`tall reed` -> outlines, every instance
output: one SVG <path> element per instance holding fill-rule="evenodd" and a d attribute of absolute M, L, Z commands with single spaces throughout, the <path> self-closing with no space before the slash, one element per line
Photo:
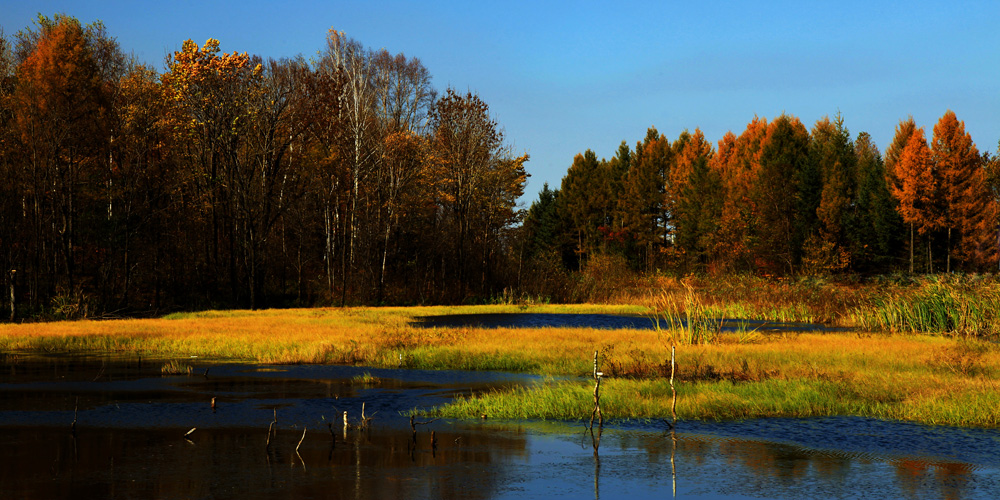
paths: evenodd
<path fill-rule="evenodd" d="M 972 288 L 951 284 L 932 282 L 913 290 L 890 290 L 883 296 L 875 296 L 867 304 L 855 308 L 852 313 L 854 320 L 860 329 L 870 331 L 887 331 L 899 333 L 937 333 L 979 337 L 996 337 L 1000 331 L 1000 290 L 981 287 Z"/>

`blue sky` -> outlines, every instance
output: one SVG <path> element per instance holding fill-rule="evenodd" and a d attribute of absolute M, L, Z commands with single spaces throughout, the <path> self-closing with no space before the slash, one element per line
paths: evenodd
<path fill-rule="evenodd" d="M 896 123 L 910 115 L 929 132 L 948 108 L 956 112 L 980 150 L 996 151 L 1000 132 L 1000 2 L 775 1 L 619 2 L 344 2 L 336 1 L 276 2 L 249 0 L 234 2 L 190 2 L 2 0 L 0 24 L 8 37 L 32 23 L 37 14 L 68 13 L 87 23 L 100 18 L 126 51 L 162 70 L 164 58 L 189 38 L 201 44 L 209 37 L 220 39 L 223 51 L 244 51 L 268 57 L 313 56 L 322 48 L 327 30 L 334 27 L 368 46 L 419 57 L 431 73 L 435 88 L 477 92 L 487 103 L 516 151 L 531 154 L 526 202 L 533 200 L 545 181 L 557 187 L 576 153 L 592 148 L 601 157 L 612 157 L 622 139 L 634 145 L 652 125 L 671 139 L 698 126 L 713 143 L 730 130 L 738 134 L 755 115 L 772 118 L 784 112 L 799 117 L 809 128 L 820 118 L 840 112 L 853 135 L 867 130 L 882 150 L 891 141 Z"/>

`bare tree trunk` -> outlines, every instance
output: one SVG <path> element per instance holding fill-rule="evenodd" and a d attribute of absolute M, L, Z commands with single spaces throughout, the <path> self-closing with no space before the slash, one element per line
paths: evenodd
<path fill-rule="evenodd" d="M 933 274 L 933 269 L 932 252 L 931 245 L 932 241 L 928 232 L 927 254 L 928 270 L 928 274 Z"/>
<path fill-rule="evenodd" d="M 951 272 L 950 268 L 950 264 L 952 247 L 951 241 L 952 233 L 952 229 L 950 226 L 948 229 L 948 243 L 947 247 L 946 268 L 946 274 Z"/>
<path fill-rule="evenodd" d="M 910 240 L 910 266 L 909 271 L 911 275 L 914 271 L 914 225 L 915 224 L 911 223 Z"/>
<path fill-rule="evenodd" d="M 10 277 L 9 284 L 10 314 L 9 319 L 12 323 L 15 319 L 16 315 L 15 284 L 16 270 L 11 268 L 9 275 Z"/>

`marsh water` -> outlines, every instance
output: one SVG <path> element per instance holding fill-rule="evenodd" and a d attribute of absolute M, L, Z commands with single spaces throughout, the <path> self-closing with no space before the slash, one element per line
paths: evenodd
<path fill-rule="evenodd" d="M 497 498 L 626 498 L 640 496 L 691 498 L 926 498 L 982 499 L 1000 497 L 1000 431 L 941 427 L 855 418 L 773 419 L 722 423 L 681 421 L 673 434 L 663 422 L 610 422 L 602 432 L 588 433 L 580 422 L 416 421 L 415 433 L 404 411 L 442 404 L 457 395 L 538 381 L 533 377 L 501 373 L 398 370 L 337 366 L 269 366 L 221 364 L 195 358 L 172 363 L 182 374 L 163 375 L 164 360 L 75 356 L 0 356 L 0 494 L 2 498 Z M 353 425 L 361 415 L 362 407 L 372 422 L 367 429 L 343 428 L 343 411 Z"/>
<path fill-rule="evenodd" d="M 672 326 L 666 318 L 637 315 L 593 314 L 526 313 L 481 313 L 477 314 L 456 314 L 418 317 L 414 322 L 415 326 L 427 328 L 442 327 L 526 328 L 537 328 L 556 327 L 561 328 L 640 329 L 668 328 Z M 722 331 L 751 330 L 762 332 L 779 332 L 786 331 L 809 332 L 831 332 L 848 330 L 846 328 L 814 323 L 769 321 L 727 318 L 711 318 L 703 321 L 709 326 L 717 328 Z M 685 320 L 679 320 L 683 325 Z"/>

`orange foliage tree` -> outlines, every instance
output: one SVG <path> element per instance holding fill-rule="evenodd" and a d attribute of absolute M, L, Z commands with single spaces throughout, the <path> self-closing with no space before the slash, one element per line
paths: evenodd
<path fill-rule="evenodd" d="M 965 132 L 964 122 L 959 121 L 954 112 L 949 110 L 942 116 L 934 127 L 931 151 L 940 185 L 943 223 L 947 231 L 948 239 L 946 272 L 951 272 L 951 258 L 953 251 L 953 229 L 958 233 L 957 254 L 972 268 L 981 267 L 995 258 L 991 243 L 993 235 L 996 206 L 989 193 L 981 157 L 969 134 Z"/>
<path fill-rule="evenodd" d="M 39 17 L 39 29 L 20 32 L 19 52 L 22 58 L 16 72 L 16 86 L 11 97 L 11 108 L 18 142 L 25 150 L 23 168 L 19 171 L 24 193 L 26 221 L 31 227 L 32 246 L 36 251 L 31 264 L 31 297 L 45 295 L 40 286 L 53 287 L 66 295 L 77 294 L 80 260 L 94 254 L 90 244 L 95 241 L 100 219 L 84 223 L 84 218 L 98 214 L 104 198 L 102 191 L 106 184 L 105 151 L 108 141 L 107 116 L 110 90 L 105 84 L 95 49 L 95 37 L 101 33 L 99 25 L 84 27 L 76 18 L 57 16 L 53 19 Z M 84 273 L 93 278 L 93 267 L 99 263 L 87 261 Z M 57 249 L 49 255 L 49 248 Z"/>
<path fill-rule="evenodd" d="M 928 235 L 933 231 L 943 226 L 943 218 L 941 212 L 937 178 L 935 178 L 933 159 L 925 138 L 922 126 L 913 132 L 894 165 L 893 174 L 894 181 L 891 185 L 892 194 L 899 202 L 898 210 L 905 223 L 911 224 L 911 271 L 913 264 L 913 234 L 914 228 L 922 235 Z M 928 241 L 928 271 L 933 273 L 933 268 L 930 241 Z"/>

